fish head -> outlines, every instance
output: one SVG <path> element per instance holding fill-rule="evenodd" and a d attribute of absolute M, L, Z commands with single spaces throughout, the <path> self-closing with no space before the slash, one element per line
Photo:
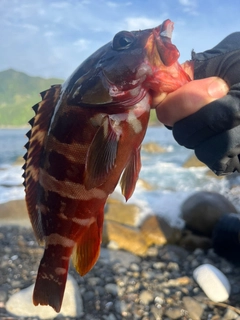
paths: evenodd
<path fill-rule="evenodd" d="M 166 20 L 156 28 L 129 32 L 130 31 L 120 31 L 114 36 L 113 40 L 98 50 L 84 62 L 80 66 L 69 80 L 67 84 L 71 91 L 69 95 L 69 102 L 73 104 L 86 105 L 90 106 L 111 104 L 126 107 L 132 106 L 144 98 L 147 92 L 154 92 L 154 95 L 174 91 L 176 88 L 190 80 L 188 76 L 181 67 L 178 62 L 179 52 L 175 45 L 172 44 L 171 39 L 173 28 L 173 22 Z"/>

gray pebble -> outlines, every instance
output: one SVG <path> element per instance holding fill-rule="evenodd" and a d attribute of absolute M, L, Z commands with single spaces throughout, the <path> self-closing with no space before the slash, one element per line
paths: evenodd
<path fill-rule="evenodd" d="M 181 308 L 175 307 L 171 307 L 169 308 L 165 311 L 165 315 L 169 317 L 171 319 L 178 319 L 182 316 L 182 312 Z"/>
<path fill-rule="evenodd" d="M 192 298 L 188 296 L 184 297 L 183 298 L 183 302 L 186 310 L 188 311 L 189 317 L 195 320 L 201 320 L 202 318 L 203 308 L 201 304 L 199 302 Z"/>
<path fill-rule="evenodd" d="M 117 320 L 117 319 L 113 313 L 108 314 L 110 315 L 104 316 L 103 315 L 104 320 Z"/>
<path fill-rule="evenodd" d="M 7 292 L 6 290 L 2 289 L 0 289 L 0 302 L 6 302 L 8 297 Z"/>
<path fill-rule="evenodd" d="M 140 272 L 140 268 L 138 264 L 134 263 L 133 262 L 130 266 L 130 270 L 138 272 L 139 270 Z"/>
<path fill-rule="evenodd" d="M 234 320 L 238 318 L 238 314 L 236 312 L 229 308 L 227 308 L 225 313 L 224 314 L 223 318 L 221 319 L 224 320 Z"/>
<path fill-rule="evenodd" d="M 101 279 L 97 277 L 91 277 L 87 279 L 87 283 L 91 286 L 95 286 L 101 282 Z"/>
<path fill-rule="evenodd" d="M 118 288 L 117 284 L 112 283 L 108 283 L 110 284 L 105 285 L 105 290 L 109 293 L 115 296 L 118 294 Z"/>

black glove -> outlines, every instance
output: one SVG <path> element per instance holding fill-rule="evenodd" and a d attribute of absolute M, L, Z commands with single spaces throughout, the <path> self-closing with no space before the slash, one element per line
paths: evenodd
<path fill-rule="evenodd" d="M 192 52 L 192 59 L 194 62 L 194 79 L 200 79 L 213 76 L 217 76 L 225 80 L 229 86 L 230 90 L 227 96 L 210 103 L 195 113 L 175 123 L 172 129 L 174 137 L 179 144 L 191 149 L 195 150 L 196 156 L 218 175 L 223 175 L 236 171 L 240 172 L 240 31 L 230 35 L 212 49 L 198 54 Z"/>

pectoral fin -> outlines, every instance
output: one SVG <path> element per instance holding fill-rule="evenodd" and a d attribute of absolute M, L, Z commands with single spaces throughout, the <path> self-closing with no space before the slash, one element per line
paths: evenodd
<path fill-rule="evenodd" d="M 127 201 L 131 196 L 134 191 L 136 183 L 138 179 L 139 174 L 141 167 L 141 160 L 140 153 L 141 147 L 138 147 L 140 148 L 134 150 L 126 167 L 122 176 L 120 183 L 122 193 Z"/>
<path fill-rule="evenodd" d="M 102 185 L 107 179 L 109 175 L 115 164 L 118 147 L 119 138 L 121 134 L 120 131 L 113 127 L 108 117 L 106 117 L 103 122 L 103 123 L 96 133 L 88 151 L 85 172 L 85 178 L 84 182 L 86 189 L 90 189 Z"/>

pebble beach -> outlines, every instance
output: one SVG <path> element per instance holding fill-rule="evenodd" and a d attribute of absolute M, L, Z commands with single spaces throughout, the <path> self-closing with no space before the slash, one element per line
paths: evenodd
<path fill-rule="evenodd" d="M 167 320 L 171 319 L 194 320 L 202 319 L 207 320 L 225 320 L 240 319 L 240 268 L 233 265 L 217 255 L 210 249 L 205 252 L 201 249 L 190 252 L 176 245 L 167 245 L 159 247 L 153 246 L 149 248 L 145 257 L 140 257 L 121 250 L 113 250 L 102 247 L 100 259 L 92 270 L 85 277 L 80 277 L 71 266 L 69 272 L 77 282 L 82 302 L 81 317 L 73 318 L 59 315 L 56 319 L 117 320 L 123 319 L 140 320 Z M 0 320 L 31 319 L 40 319 L 36 317 L 23 317 L 9 314 L 6 308 L 6 303 L 10 296 L 34 283 L 40 258 L 44 250 L 36 242 L 32 230 L 28 227 L 10 225 L 0 227 Z M 231 285 L 231 294 L 228 300 L 223 303 L 216 303 L 208 299 L 193 279 L 193 269 L 204 263 L 213 264 L 226 275 Z"/>

